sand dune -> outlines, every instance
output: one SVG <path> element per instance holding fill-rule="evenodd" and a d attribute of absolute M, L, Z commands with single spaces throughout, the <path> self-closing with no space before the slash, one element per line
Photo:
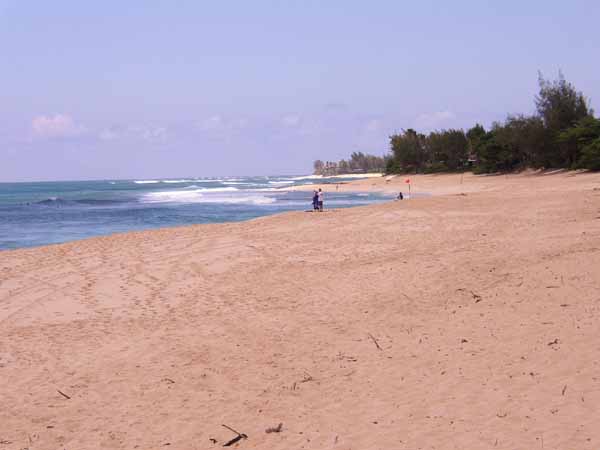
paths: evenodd
<path fill-rule="evenodd" d="M 561 174 L 482 177 L 453 175 L 412 177 L 414 190 L 435 194 L 430 197 L 321 213 L 291 213 L 234 224 L 205 225 L 123 234 L 46 247 L 0 252 L 0 449 L 128 449 L 215 449 L 237 436 L 222 423 L 248 436 L 232 446 L 242 449 L 597 449 L 600 445 L 600 345 L 600 174 Z M 341 185 L 341 190 L 402 189 L 403 178 L 371 179 Z M 264 432 L 282 422 L 281 432 Z"/>

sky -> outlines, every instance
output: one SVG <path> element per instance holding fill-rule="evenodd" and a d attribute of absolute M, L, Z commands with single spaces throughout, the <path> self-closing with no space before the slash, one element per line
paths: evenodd
<path fill-rule="evenodd" d="M 298 174 L 310 173 L 314 159 L 338 160 L 357 150 L 383 156 L 389 149 L 389 135 L 410 127 L 425 132 L 437 129 L 468 128 L 477 122 L 487 126 L 511 113 L 533 113 L 538 71 L 553 80 L 561 69 L 567 79 L 587 96 L 597 111 L 600 107 L 600 2 L 593 0 L 414 1 L 384 0 L 195 1 L 105 0 L 101 2 L 0 0 L 0 181 L 13 181 L 142 178 L 154 177 Z"/>

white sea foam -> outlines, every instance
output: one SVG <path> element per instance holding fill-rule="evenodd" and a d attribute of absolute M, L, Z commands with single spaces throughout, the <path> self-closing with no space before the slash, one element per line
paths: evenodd
<path fill-rule="evenodd" d="M 293 181 L 268 181 L 269 184 L 273 184 L 277 185 L 284 184 L 292 184 L 295 182 Z"/>
<path fill-rule="evenodd" d="M 180 203 L 193 202 L 198 199 L 202 197 L 202 194 L 197 191 L 199 190 L 195 190 L 191 191 L 163 191 L 146 193 L 141 197 L 141 201 L 145 203 L 179 202 Z"/>
<path fill-rule="evenodd" d="M 254 185 L 255 183 L 244 182 L 232 181 L 226 181 L 221 184 L 228 185 Z"/>
<path fill-rule="evenodd" d="M 184 190 L 188 190 L 192 189 L 199 192 L 230 192 L 237 191 L 240 189 L 233 187 L 217 187 L 213 188 L 201 187 L 195 184 L 187 186 L 180 188 L 180 189 Z M 165 191 L 168 192 L 172 192 L 170 191 Z"/>
<path fill-rule="evenodd" d="M 245 203 L 249 204 L 262 205 L 271 204 L 277 201 L 273 198 L 264 196 L 251 195 L 247 196 L 234 196 L 226 197 L 222 196 L 216 197 L 205 197 L 202 202 L 207 203 L 241 204 Z"/>
<path fill-rule="evenodd" d="M 197 180 L 189 179 L 177 179 L 175 180 L 162 180 L 163 183 L 187 183 L 196 181 Z"/>
<path fill-rule="evenodd" d="M 258 195 L 238 194 L 233 193 L 239 190 L 235 188 L 217 188 L 209 189 L 201 188 L 192 190 L 177 190 L 150 192 L 143 195 L 140 200 L 144 203 L 212 203 L 231 204 L 246 203 L 259 205 L 264 204 L 269 204 L 275 202 L 274 198 Z"/>
<path fill-rule="evenodd" d="M 216 188 L 202 188 L 198 189 L 198 191 L 205 192 L 232 192 L 239 191 L 239 189 L 234 187 L 218 187 Z"/>
<path fill-rule="evenodd" d="M 158 180 L 135 180 L 134 183 L 137 184 L 155 184 L 161 182 Z"/>
<path fill-rule="evenodd" d="M 306 175 L 308 176 L 303 176 L 293 177 L 290 179 L 295 180 L 301 180 L 312 179 L 316 179 L 323 178 L 323 176 L 321 175 Z"/>

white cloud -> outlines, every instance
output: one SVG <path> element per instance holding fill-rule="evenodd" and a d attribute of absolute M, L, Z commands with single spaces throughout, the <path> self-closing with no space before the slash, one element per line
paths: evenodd
<path fill-rule="evenodd" d="M 165 141 L 167 137 L 167 129 L 164 127 L 156 127 L 154 128 L 146 128 L 142 131 L 141 136 L 144 140 L 153 142 L 160 141 Z"/>
<path fill-rule="evenodd" d="M 221 115 L 216 114 L 206 119 L 199 124 L 199 128 L 206 130 L 217 130 L 221 129 L 225 127 L 225 121 Z"/>
<path fill-rule="evenodd" d="M 296 127 L 301 124 L 301 120 L 300 116 L 293 114 L 289 114 L 282 117 L 281 120 L 282 125 L 286 126 L 287 127 Z"/>
<path fill-rule="evenodd" d="M 211 139 L 228 139 L 246 130 L 250 125 L 250 121 L 244 117 L 226 117 L 219 114 L 215 114 L 196 123 L 196 128 L 204 133 Z"/>
<path fill-rule="evenodd" d="M 68 138 L 77 136 L 83 134 L 86 130 L 83 126 L 77 125 L 69 115 L 61 114 L 57 114 L 53 116 L 40 116 L 33 118 L 31 126 L 33 135 L 40 138 Z"/>
<path fill-rule="evenodd" d="M 430 129 L 442 126 L 452 120 L 456 118 L 455 114 L 449 111 L 437 111 L 437 112 L 421 114 L 416 119 L 416 127 Z"/>

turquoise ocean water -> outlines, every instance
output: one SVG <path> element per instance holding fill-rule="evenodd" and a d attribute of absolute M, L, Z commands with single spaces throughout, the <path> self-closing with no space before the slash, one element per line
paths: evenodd
<path fill-rule="evenodd" d="M 79 181 L 16 183 L 0 183 L 0 250 L 44 245 L 121 232 L 191 224 L 239 221 L 286 211 L 311 209 L 311 193 L 286 191 L 285 187 L 316 182 L 332 184 L 331 189 L 326 189 L 325 206 L 332 208 L 348 207 L 391 200 L 388 195 L 366 193 L 336 193 L 333 183 L 349 181 L 345 179 L 316 179 L 308 177 L 280 176 L 258 177 L 188 178 L 176 179 Z"/>

